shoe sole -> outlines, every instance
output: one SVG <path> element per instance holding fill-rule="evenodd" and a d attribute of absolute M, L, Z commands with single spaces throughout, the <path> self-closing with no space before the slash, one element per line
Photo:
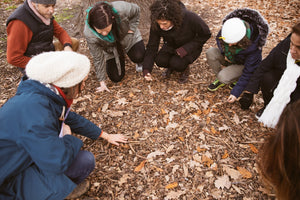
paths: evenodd
<path fill-rule="evenodd" d="M 213 91 L 212 92 L 217 90 L 221 87 L 225 86 L 225 84 L 222 84 L 217 87 L 213 89 L 207 88 L 209 91 Z"/>

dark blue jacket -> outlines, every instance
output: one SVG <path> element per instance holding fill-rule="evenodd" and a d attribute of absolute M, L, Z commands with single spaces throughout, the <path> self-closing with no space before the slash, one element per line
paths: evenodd
<path fill-rule="evenodd" d="M 228 14 L 223 20 L 223 23 L 229 19 L 235 17 L 237 17 L 249 23 L 251 30 L 251 35 L 250 39 L 252 43 L 248 48 L 239 52 L 234 58 L 237 64 L 244 65 L 243 72 L 237 83 L 231 91 L 231 94 L 235 96 L 235 97 L 239 97 L 242 92 L 243 92 L 255 70 L 259 65 L 262 59 L 262 47 L 265 45 L 269 29 L 268 23 L 258 11 L 248 8 L 240 8 L 242 9 L 237 9 Z M 223 52 L 222 48 L 221 48 L 219 36 L 220 36 L 220 31 L 216 38 L 219 49 Z"/>
<path fill-rule="evenodd" d="M 64 99 L 39 82 L 31 80 L 22 80 L 19 86 L 16 95 L 6 102 L 0 110 L 0 199 L 10 200 L 11 199 L 24 199 L 33 200 L 50 199 L 57 200 L 62 199 L 68 195 L 76 186 L 64 173 L 71 164 L 79 151 L 83 143 L 80 139 L 71 135 L 67 135 L 61 138 L 58 137 L 61 127 L 62 121 L 58 120 L 62 112 L 63 106 L 66 106 Z M 98 138 L 101 132 L 100 128 L 88 120 L 71 111 L 64 122 L 71 127 L 72 132 L 94 139 Z"/>

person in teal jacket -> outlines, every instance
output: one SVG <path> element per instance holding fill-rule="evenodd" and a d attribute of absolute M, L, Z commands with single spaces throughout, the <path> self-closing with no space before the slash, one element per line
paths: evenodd
<path fill-rule="evenodd" d="M 58 200 L 63 199 L 76 198 L 88 189 L 88 185 L 85 180 L 95 167 L 95 159 L 91 152 L 80 150 L 83 144 L 81 140 L 73 135 L 73 133 L 79 134 L 95 140 L 102 137 L 111 143 L 117 145 L 121 142 L 125 143 L 127 140 L 125 136 L 121 134 L 109 134 L 103 131 L 96 125 L 85 118 L 69 110 L 74 98 L 76 98 L 84 87 L 90 68 L 90 60 L 85 56 L 74 52 L 60 51 L 43 53 L 33 57 L 26 66 L 26 75 L 29 77 L 23 77 L 19 85 L 16 95 L 7 101 L 0 109 L 0 199 L 37 200 Z"/>

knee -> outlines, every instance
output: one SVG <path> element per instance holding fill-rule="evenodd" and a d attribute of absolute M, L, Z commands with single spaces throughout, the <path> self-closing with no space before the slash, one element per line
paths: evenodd
<path fill-rule="evenodd" d="M 214 47 L 210 47 L 206 52 L 206 56 L 207 60 L 216 60 L 216 55 L 219 54 L 220 49 L 219 51 L 219 49 Z"/>
<path fill-rule="evenodd" d="M 93 154 L 94 153 L 92 153 L 88 151 L 82 150 L 84 151 L 81 151 L 77 154 L 79 154 L 78 156 L 80 159 L 80 163 L 84 164 L 86 168 L 92 169 L 90 170 L 92 171 L 95 167 L 95 158 Z"/>
<path fill-rule="evenodd" d="M 229 76 L 225 73 L 224 72 L 222 69 L 217 75 L 217 79 L 221 82 L 225 84 L 227 84 L 231 83 L 232 80 L 230 80 Z"/>
<path fill-rule="evenodd" d="M 155 59 L 155 62 L 158 67 L 162 67 L 167 68 L 168 66 L 168 64 L 169 60 L 159 54 L 158 54 Z"/>
<path fill-rule="evenodd" d="M 135 52 L 135 55 L 131 58 L 132 62 L 137 63 L 142 63 L 144 59 L 144 53 L 146 52 L 142 51 Z"/>

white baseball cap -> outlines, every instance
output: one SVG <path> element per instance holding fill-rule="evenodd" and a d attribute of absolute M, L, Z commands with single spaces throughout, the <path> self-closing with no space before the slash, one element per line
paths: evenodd
<path fill-rule="evenodd" d="M 229 44 L 236 43 L 240 41 L 246 34 L 246 27 L 243 21 L 244 20 L 242 20 L 238 18 L 231 18 L 226 21 L 225 22 L 222 27 L 221 34 L 223 41 Z"/>

